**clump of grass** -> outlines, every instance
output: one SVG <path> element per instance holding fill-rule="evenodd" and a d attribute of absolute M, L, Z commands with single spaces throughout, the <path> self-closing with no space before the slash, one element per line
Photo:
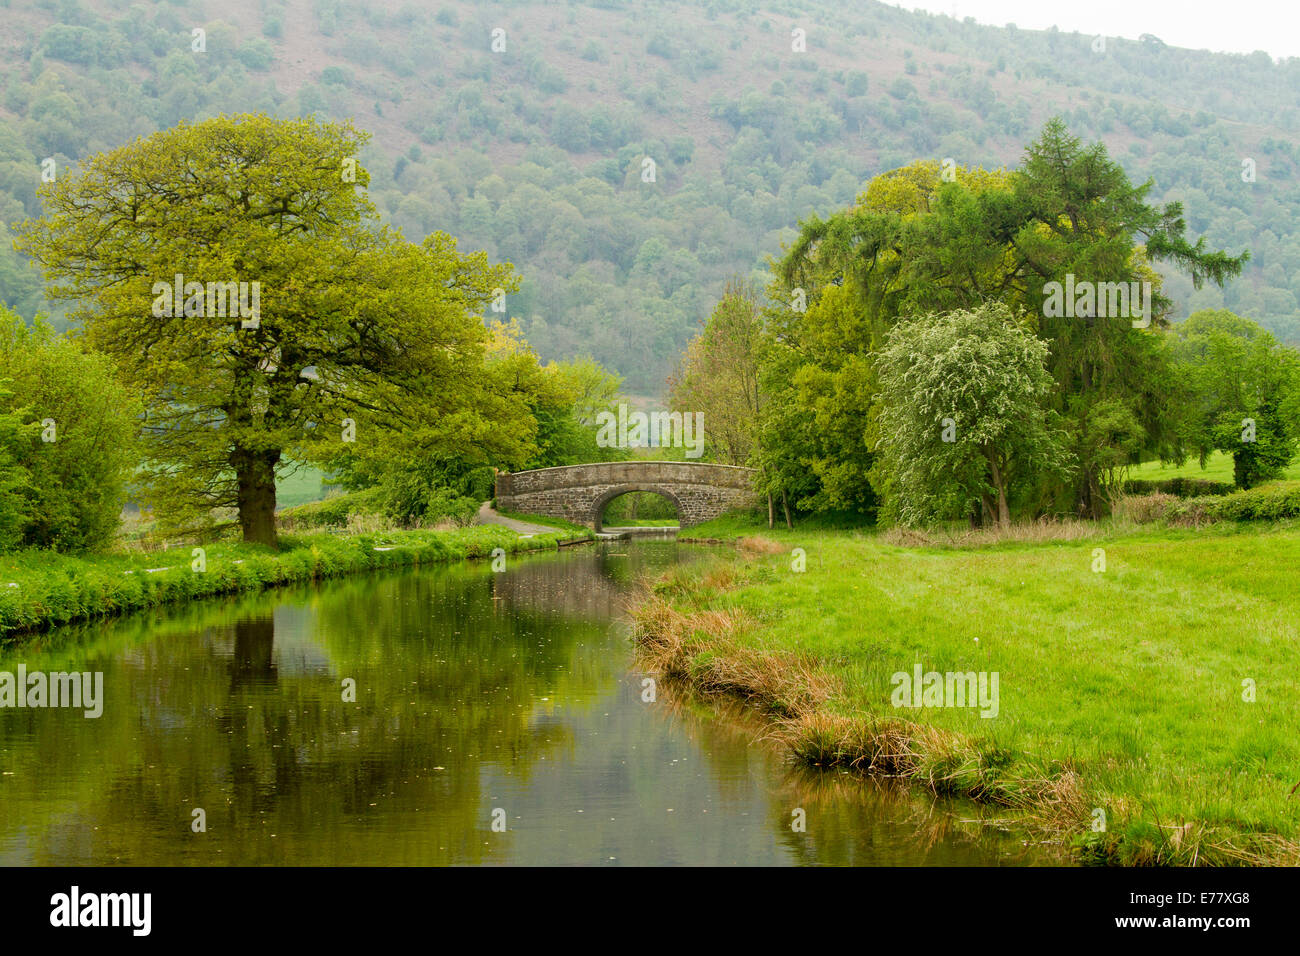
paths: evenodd
<path fill-rule="evenodd" d="M 745 612 L 733 609 L 718 609 L 683 613 L 661 596 L 655 596 L 640 606 L 635 613 L 636 632 L 645 663 L 652 669 L 685 681 L 703 694 L 736 696 L 767 712 L 789 718 L 809 714 L 835 692 L 835 682 L 806 655 L 762 652 L 741 639 L 755 624 Z"/>
<path fill-rule="evenodd" d="M 775 554 L 786 550 L 785 546 L 768 538 L 760 536 L 747 536 L 739 539 L 737 545 L 741 551 L 753 554 Z"/>
<path fill-rule="evenodd" d="M 882 532 L 880 537 L 883 542 L 897 546 L 908 547 L 972 548 L 1013 543 L 1039 543 L 1080 540 L 1095 537 L 1107 531 L 1117 530 L 1116 521 L 1104 526 L 1092 521 L 1045 516 L 1037 520 L 1013 523 L 1006 527 L 996 526 L 974 529 L 956 526 L 927 528 L 892 527 Z"/>
<path fill-rule="evenodd" d="M 1120 515 L 1137 524 L 1147 524 L 1164 518 L 1170 508 L 1180 500 L 1177 495 L 1160 492 L 1147 494 L 1131 494 L 1121 497 L 1115 506 L 1115 514 Z"/>
<path fill-rule="evenodd" d="M 370 534 L 397 530 L 397 526 L 391 519 L 379 512 L 353 512 L 347 514 L 345 521 L 347 533 L 352 535 L 363 534 Z"/>
<path fill-rule="evenodd" d="M 1071 830 L 1087 817 L 1090 806 L 1078 776 L 1070 768 L 1058 768 L 1053 772 L 1036 772 L 1022 755 L 980 744 L 959 733 L 899 718 L 813 713 L 788 722 L 782 729 L 796 760 L 823 768 L 844 767 L 864 774 L 904 779 L 938 795 L 957 796 L 1033 813 L 1037 821 L 1055 831 Z"/>

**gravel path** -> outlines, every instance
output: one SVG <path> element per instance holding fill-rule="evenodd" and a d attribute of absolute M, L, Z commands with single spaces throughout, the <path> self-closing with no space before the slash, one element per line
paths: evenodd
<path fill-rule="evenodd" d="M 539 534 L 556 533 L 561 529 L 533 524 L 503 516 L 491 507 L 491 501 L 484 501 L 477 514 L 476 524 L 497 524 L 508 528 L 522 535 L 527 536 Z"/>

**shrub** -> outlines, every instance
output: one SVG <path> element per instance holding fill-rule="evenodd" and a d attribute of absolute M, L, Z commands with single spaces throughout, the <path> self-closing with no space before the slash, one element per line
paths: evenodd
<path fill-rule="evenodd" d="M 1276 520 L 1300 516 L 1300 481 L 1270 484 L 1235 493 L 1217 500 L 1213 516 L 1220 520 Z"/>
<path fill-rule="evenodd" d="M 408 470 L 385 476 L 380 486 L 383 513 L 399 524 L 407 527 L 430 526 L 446 519 L 461 524 L 468 523 L 477 511 L 479 502 L 452 489 L 434 483 L 416 470 Z"/>
<path fill-rule="evenodd" d="M 275 56 L 274 46 L 264 37 L 256 37 L 241 46 L 237 55 L 241 63 L 249 69 L 263 71 L 268 70 L 274 62 Z"/>
<path fill-rule="evenodd" d="M 329 497 L 323 500 L 281 510 L 278 516 L 281 526 L 287 530 L 306 530 L 331 527 L 343 528 L 348 526 L 352 516 L 378 515 L 382 508 L 382 491 L 372 488 Z"/>
<path fill-rule="evenodd" d="M 67 551 L 95 549 L 108 543 L 116 533 L 130 475 L 138 462 L 137 445 L 139 405 L 119 381 L 108 357 L 83 350 L 41 322 L 29 329 L 18 316 L 0 306 L 0 367 L 9 381 L 0 388 L 0 419 L 7 414 L 22 423 L 22 434 L 3 438 L 8 447 L 0 451 L 0 470 L 8 467 L 0 482 L 20 504 L 18 545 Z"/>
<path fill-rule="evenodd" d="M 1201 496 L 1179 499 L 1171 502 L 1164 515 L 1166 521 L 1171 524 L 1193 526 L 1198 526 L 1220 519 L 1215 509 L 1221 498 L 1214 496 Z"/>
<path fill-rule="evenodd" d="M 352 86 L 354 79 L 353 71 L 346 67 L 336 65 L 332 65 L 325 68 L 321 74 L 321 80 L 323 83 L 348 87 Z"/>
<path fill-rule="evenodd" d="M 1129 494 L 1120 499 L 1115 509 L 1115 516 L 1127 518 L 1139 524 L 1145 524 L 1164 519 L 1169 510 L 1178 499 L 1174 495 L 1158 492 L 1147 494 Z"/>

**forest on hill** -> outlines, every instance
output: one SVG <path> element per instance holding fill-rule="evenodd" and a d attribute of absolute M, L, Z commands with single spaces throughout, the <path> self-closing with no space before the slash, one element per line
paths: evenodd
<path fill-rule="evenodd" d="M 376 208 L 414 242 L 439 229 L 514 266 L 523 281 L 506 300 L 507 315 L 544 359 L 589 355 L 624 376 L 630 391 L 656 392 L 732 276 L 763 283 L 804 220 L 848 206 L 874 176 L 919 158 L 989 169 L 1016 165 L 1028 140 L 1054 114 L 1084 141 L 1101 140 L 1135 183 L 1152 178 L 1151 202 L 1182 202 L 1189 232 L 1232 254 L 1251 253 L 1241 277 L 1222 289 L 1167 272 L 1163 286 L 1178 319 L 1200 309 L 1226 308 L 1255 320 L 1288 343 L 1300 343 L 1299 61 L 1174 49 L 1150 34 L 1137 41 L 991 26 L 869 2 L 713 0 L 704 4 L 406 2 L 402 0 L 197 0 L 149 5 L 118 0 L 0 0 L 0 224 L 40 214 L 36 186 L 88 157 L 186 120 L 247 111 L 353 120 L 374 134 L 363 155 Z M 0 231 L 0 299 L 29 321 L 42 310 L 67 323 L 44 299 L 42 279 Z"/>

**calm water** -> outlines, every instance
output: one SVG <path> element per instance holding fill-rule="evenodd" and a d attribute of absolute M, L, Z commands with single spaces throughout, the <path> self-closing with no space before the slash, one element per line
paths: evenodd
<path fill-rule="evenodd" d="M 87 720 L 80 711 L 0 709 L 0 864 L 855 864 L 900 865 L 1058 862 L 960 805 L 941 804 L 844 775 L 811 773 L 788 767 L 744 712 L 716 710 L 659 686 L 655 703 L 645 703 L 622 608 L 637 575 L 699 553 L 671 542 L 615 544 L 514 560 L 503 574 L 482 563 L 335 582 L 224 602 L 211 602 L 48 634 L 0 653 L 0 670 L 103 671 L 106 700 L 102 717 Z M 204 810 L 207 832 L 193 832 L 194 809 Z M 796 808 L 806 815 L 806 833 L 791 830 Z M 346 679 L 355 681 L 356 703 L 343 702 Z"/>

